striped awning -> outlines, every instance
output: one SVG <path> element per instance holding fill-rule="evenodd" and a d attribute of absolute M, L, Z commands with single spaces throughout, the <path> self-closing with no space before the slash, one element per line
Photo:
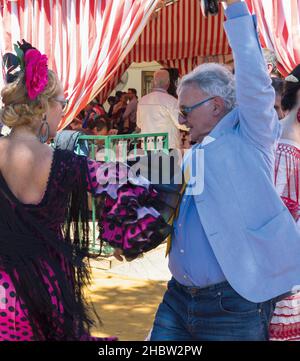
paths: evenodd
<path fill-rule="evenodd" d="M 132 62 L 150 61 L 155 60 L 165 66 L 178 68 L 181 75 L 185 74 L 201 63 L 213 61 L 226 63 L 232 59 L 230 49 L 223 28 L 224 13 L 222 7 L 219 16 L 204 18 L 200 11 L 199 0 L 180 0 L 175 4 L 163 9 L 156 18 L 152 19 L 145 28 L 134 47 L 117 70 L 114 76 L 100 95 L 100 100 L 104 101 L 118 83 L 124 71 L 129 67 Z M 300 0 L 246 0 L 250 10 L 257 15 L 262 46 L 274 50 L 278 60 L 278 69 L 284 76 L 291 72 L 294 67 L 300 63 Z"/>
<path fill-rule="evenodd" d="M 165 66 L 178 68 L 181 76 L 192 70 L 196 66 L 206 61 L 227 62 L 232 59 L 231 52 L 223 27 L 224 15 L 222 6 L 218 16 L 203 17 L 200 8 L 199 0 L 179 0 L 178 2 L 164 8 L 155 14 L 149 22 L 121 66 L 117 69 L 115 74 L 100 95 L 100 100 L 103 102 L 118 83 L 124 71 L 129 67 L 132 62 L 144 62 L 157 61 Z"/>
<path fill-rule="evenodd" d="M 296 65 L 300 64 L 300 0 L 247 0 L 249 6 L 255 13 L 257 15 L 261 41 L 263 46 L 275 51 L 279 63 L 278 66 L 279 71 L 285 76 L 293 70 Z"/>
<path fill-rule="evenodd" d="M 101 101 L 105 100 L 118 83 L 122 75 L 132 62 L 151 61 L 156 60 L 164 66 L 177 67 L 181 75 L 186 73 L 202 62 L 211 61 L 227 62 L 231 60 L 231 52 L 223 28 L 224 14 L 222 8 L 218 16 L 203 18 L 200 9 L 199 0 L 179 0 L 172 5 L 163 8 L 157 12 L 153 12 L 160 0 L 24 0 L 16 1 L 0 0 L 0 53 L 11 51 L 13 43 L 24 38 L 49 56 L 49 67 L 56 71 L 62 80 L 66 95 L 70 100 L 67 114 L 60 125 L 60 129 L 67 125 L 81 109 L 99 93 Z M 280 63 L 279 68 L 283 74 L 290 72 L 300 61 L 300 31 L 299 27 L 300 11 L 300 0 L 246 0 L 257 15 L 263 45 L 275 50 Z"/>
<path fill-rule="evenodd" d="M 158 0 L 22 0 L 16 1 L 0 0 L 0 51 L 2 55 L 8 51 L 12 51 L 14 43 L 23 38 L 49 57 L 49 67 L 55 71 L 62 80 L 65 93 L 69 100 L 67 113 L 59 127 L 64 128 L 75 116 L 81 110 L 100 92 L 105 88 L 107 83 L 122 63 L 125 57 L 132 48 L 147 23 L 155 8 Z"/>

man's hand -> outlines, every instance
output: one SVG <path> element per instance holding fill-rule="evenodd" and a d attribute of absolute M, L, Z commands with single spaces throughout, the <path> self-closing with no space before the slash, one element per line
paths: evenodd
<path fill-rule="evenodd" d="M 218 13 L 218 3 L 222 2 L 223 6 L 225 9 L 230 5 L 234 3 L 241 2 L 241 0 L 199 0 L 201 9 L 204 16 L 206 17 L 209 15 L 217 15 Z"/>
<path fill-rule="evenodd" d="M 113 254 L 116 259 L 121 262 L 123 262 L 124 258 L 123 260 L 122 254 L 123 256 L 123 251 L 120 249 L 116 248 L 114 251 L 114 254 Z"/>
<path fill-rule="evenodd" d="M 228 5 L 233 4 L 231 3 L 242 2 L 242 0 L 241 0 L 221 0 L 221 2 L 226 3 Z"/>
<path fill-rule="evenodd" d="M 137 258 L 142 258 L 143 256 L 143 254 L 141 254 L 137 256 L 132 257 L 128 257 L 123 255 L 123 253 L 122 249 L 116 248 L 113 255 L 114 255 L 114 256 L 118 261 L 123 262 L 124 260 L 123 256 L 124 258 L 125 256 L 126 261 L 128 262 L 132 261 Z"/>

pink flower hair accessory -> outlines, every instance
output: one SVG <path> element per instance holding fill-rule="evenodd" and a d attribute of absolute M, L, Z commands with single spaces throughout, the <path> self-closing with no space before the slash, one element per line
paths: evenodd
<path fill-rule="evenodd" d="M 25 84 L 27 91 L 28 96 L 30 100 L 34 100 L 44 90 L 47 85 L 48 81 L 48 73 L 47 56 L 42 54 L 35 48 L 27 49 L 24 56 L 25 74 Z"/>

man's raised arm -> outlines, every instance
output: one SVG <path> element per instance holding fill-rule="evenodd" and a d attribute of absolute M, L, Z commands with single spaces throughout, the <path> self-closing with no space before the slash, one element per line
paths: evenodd
<path fill-rule="evenodd" d="M 264 58 L 262 52 L 256 28 L 256 17 L 250 15 L 249 11 L 246 4 L 239 0 L 228 0 L 225 5 L 227 20 L 224 26 L 234 57 L 236 88 L 237 105 L 239 110 L 240 126 L 241 134 L 259 147 L 268 148 L 272 147 L 279 136 L 280 132 L 280 126 L 277 115 L 274 109 L 275 98 L 275 94 L 271 84 L 271 80 L 268 74 Z"/>

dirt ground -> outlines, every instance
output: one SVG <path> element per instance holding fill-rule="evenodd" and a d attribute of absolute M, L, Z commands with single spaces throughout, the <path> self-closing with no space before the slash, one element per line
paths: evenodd
<path fill-rule="evenodd" d="M 96 309 L 100 316 L 103 323 L 102 327 L 93 328 L 92 335 L 101 337 L 112 336 L 116 336 L 122 341 L 141 341 L 145 339 L 152 325 L 157 308 L 161 300 L 166 288 L 166 282 L 162 281 L 152 281 L 107 273 L 106 271 L 93 268 L 93 282 L 89 293 Z"/>

